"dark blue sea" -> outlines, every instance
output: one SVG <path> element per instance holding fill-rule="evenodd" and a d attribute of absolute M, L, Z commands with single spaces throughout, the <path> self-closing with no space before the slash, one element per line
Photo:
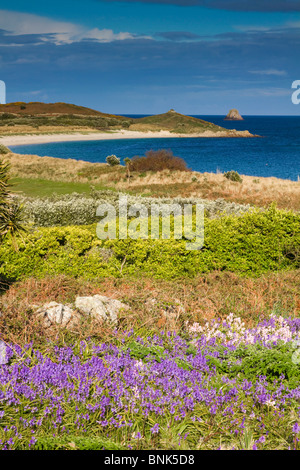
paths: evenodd
<path fill-rule="evenodd" d="M 244 121 L 224 121 L 224 116 L 194 116 L 229 129 L 248 130 L 253 134 L 258 134 L 262 138 L 161 138 L 131 139 L 96 141 L 66 142 L 16 146 L 9 146 L 16 153 L 77 159 L 92 162 L 104 162 L 108 155 L 114 154 L 121 158 L 121 164 L 124 157 L 143 156 L 147 150 L 170 149 L 174 155 L 183 158 L 191 170 L 202 172 L 223 172 L 234 170 L 243 175 L 258 176 L 266 177 L 270 176 L 297 181 L 300 177 L 300 116 L 244 116 Z M 130 115 L 130 117 L 143 117 L 140 115 Z"/>

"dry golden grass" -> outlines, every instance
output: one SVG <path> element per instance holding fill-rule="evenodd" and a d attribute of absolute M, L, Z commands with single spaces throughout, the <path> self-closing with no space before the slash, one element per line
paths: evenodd
<path fill-rule="evenodd" d="M 147 172 L 141 173 L 133 172 L 129 182 L 126 176 L 125 166 L 112 167 L 103 163 L 92 163 L 68 159 L 61 159 L 50 157 L 41 157 L 33 155 L 20 155 L 11 153 L 4 156 L 11 164 L 11 175 L 22 178 L 39 178 L 52 181 L 77 182 L 86 182 L 103 185 L 118 190 L 139 194 L 145 194 L 155 197 L 198 197 L 212 200 L 219 198 L 234 202 L 251 204 L 264 207 L 276 202 L 278 208 L 300 211 L 300 181 L 295 181 L 280 179 L 273 177 L 264 178 L 241 175 L 243 179 L 242 183 L 234 182 L 227 180 L 222 173 L 203 173 L 165 170 L 158 172 Z"/>
<path fill-rule="evenodd" d="M 223 176 L 223 174 L 190 172 L 192 173 L 163 171 L 156 173 L 147 173 L 143 176 L 136 174 L 130 179 L 130 184 L 126 181 L 121 181 L 116 185 L 117 189 L 125 190 L 129 188 L 132 192 L 141 193 L 148 193 L 154 196 L 167 196 L 196 197 L 211 199 L 222 198 L 226 200 L 241 203 L 248 203 L 260 206 L 267 206 L 273 202 L 276 202 L 278 207 L 300 211 L 300 181 L 292 181 L 271 177 L 265 178 L 261 177 L 257 178 L 255 177 L 242 175 L 243 183 L 234 182 L 230 181 Z M 193 180 L 197 177 L 197 181 Z"/>
<path fill-rule="evenodd" d="M 119 173 L 125 175 L 125 168 L 121 166 L 115 167 L 111 167 L 105 163 L 91 163 L 79 160 L 67 159 L 62 159 L 50 157 L 42 157 L 34 155 L 25 155 L 10 153 L 5 155 L 4 159 L 11 163 L 11 174 L 13 177 L 30 178 L 39 178 L 52 181 L 77 182 L 90 182 L 92 178 L 96 182 L 111 182 L 112 176 L 115 181 Z"/>
<path fill-rule="evenodd" d="M 147 278 L 100 279 L 92 282 L 60 276 L 39 280 L 31 278 L 13 285 L 0 296 L 0 335 L 6 340 L 22 343 L 44 340 L 48 337 L 55 337 L 60 334 L 58 327 L 51 330 L 45 330 L 36 319 L 32 305 L 42 305 L 50 301 L 69 303 L 74 302 L 76 295 L 88 295 L 101 294 L 121 300 L 129 305 L 130 309 L 120 320 L 120 328 L 129 329 L 133 327 L 151 331 L 169 330 L 178 331 L 184 329 L 186 321 L 203 323 L 214 318 L 224 318 L 231 312 L 243 319 L 248 326 L 254 325 L 257 320 L 267 318 L 272 311 L 287 316 L 300 317 L 299 271 L 268 274 L 257 279 L 245 279 L 231 273 L 216 272 L 190 280 L 185 279 L 179 282 L 166 281 Z M 113 332 L 111 327 L 87 321 L 72 332 L 75 338 L 83 339 L 91 336 L 103 339 L 108 338 Z M 185 311 L 176 308 L 173 312 L 166 313 L 164 309 L 167 305 L 174 305 L 178 298 Z M 155 298 L 158 302 L 151 311 L 147 306 L 146 300 Z"/>

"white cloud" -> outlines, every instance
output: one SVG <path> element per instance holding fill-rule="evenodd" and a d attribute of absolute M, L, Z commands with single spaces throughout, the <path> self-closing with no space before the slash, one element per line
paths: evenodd
<path fill-rule="evenodd" d="M 14 12 L 6 10 L 0 10 L 0 29 L 6 30 L 9 35 L 16 35 L 39 34 L 44 36 L 41 40 L 48 42 L 53 42 L 58 45 L 61 44 L 68 44 L 86 39 L 90 39 L 100 42 L 110 42 L 118 40 L 132 39 L 136 36 L 128 32 L 124 32 L 114 33 L 113 30 L 95 28 L 88 30 L 80 25 L 69 22 L 57 21 L 50 18 L 44 17 L 37 15 L 18 12 Z M 44 35 L 51 35 L 47 37 Z"/>
<path fill-rule="evenodd" d="M 268 26 L 256 25 L 234 25 L 235 29 L 242 32 L 265 32 L 270 30 L 270 27 Z"/>
<path fill-rule="evenodd" d="M 78 36 L 78 39 L 93 39 L 97 40 L 101 42 L 110 42 L 114 40 L 134 39 L 133 35 L 127 32 L 114 33 L 113 30 L 107 29 L 103 29 L 101 30 L 97 28 L 93 29 L 85 32 Z"/>
<path fill-rule="evenodd" d="M 285 88 L 281 88 L 271 87 L 269 88 L 254 88 L 247 90 L 243 90 L 243 96 L 256 96 L 256 97 L 260 96 L 273 97 L 290 96 L 292 94 L 291 93 L 290 89 Z"/>
<path fill-rule="evenodd" d="M 282 70 L 272 69 L 269 69 L 265 70 L 257 70 L 249 71 L 249 73 L 263 75 L 270 75 L 281 76 L 285 76 L 287 75 L 286 71 Z"/>
<path fill-rule="evenodd" d="M 287 29 L 296 29 L 300 28 L 300 21 L 289 21 L 287 22 L 274 24 L 272 27 L 264 25 L 235 25 L 234 28 L 239 31 L 244 32 L 268 32 L 270 33 L 277 32 Z"/>

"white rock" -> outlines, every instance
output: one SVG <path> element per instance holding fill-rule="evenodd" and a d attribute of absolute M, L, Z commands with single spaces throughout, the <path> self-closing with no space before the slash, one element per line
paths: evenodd
<path fill-rule="evenodd" d="M 93 295 L 95 296 L 76 297 L 75 304 L 76 308 L 81 312 L 99 320 L 108 321 L 112 323 L 117 323 L 119 311 L 123 309 L 127 311 L 128 306 L 117 300 L 109 298 L 105 296 L 97 295 Z"/>
<path fill-rule="evenodd" d="M 58 302 L 51 302 L 46 304 L 40 308 L 36 312 L 38 316 L 43 318 L 45 327 L 49 327 L 54 324 L 60 325 L 64 327 L 68 325 L 74 316 L 74 312 L 69 306 L 57 303 Z"/>

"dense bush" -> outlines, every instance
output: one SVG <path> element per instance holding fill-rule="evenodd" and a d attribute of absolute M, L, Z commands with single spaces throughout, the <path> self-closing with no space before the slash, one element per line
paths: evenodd
<path fill-rule="evenodd" d="M 4 155 L 8 153 L 10 153 L 10 151 L 7 147 L 2 144 L 0 144 L 0 155 Z"/>
<path fill-rule="evenodd" d="M 0 278 L 19 279 L 25 276 L 31 275 L 42 276 L 46 274 L 64 273 L 76 276 L 85 276 L 94 278 L 98 275 L 104 274 L 103 267 L 98 251 L 93 252 L 92 247 L 103 244 L 96 237 L 93 230 L 85 228 L 73 227 L 67 227 L 65 228 L 55 228 L 35 230 L 27 235 L 26 239 L 19 242 L 19 249 L 16 253 L 8 241 L 6 245 L 2 244 L 0 248 Z"/>
<path fill-rule="evenodd" d="M 9 119 L 16 119 L 17 117 L 17 116 L 11 113 L 1 113 L 0 115 L 0 119 L 4 120 Z"/>
<path fill-rule="evenodd" d="M 242 179 L 238 172 L 232 170 L 227 172 L 224 175 L 224 177 L 231 181 L 238 182 L 242 183 L 243 180 Z"/>
<path fill-rule="evenodd" d="M 131 171 L 161 171 L 167 169 L 172 170 L 185 171 L 189 171 L 184 160 L 178 157 L 174 156 L 170 150 L 166 150 L 162 149 L 162 150 L 153 151 L 153 150 L 146 152 L 146 156 L 140 157 L 141 156 L 136 156 L 131 159 L 130 166 Z"/>
<path fill-rule="evenodd" d="M 19 251 L 15 252 L 9 239 L 0 246 L 0 276 L 9 279 L 19 279 L 25 276 L 61 273 L 89 278 L 112 275 L 117 277 L 123 274 L 145 273 L 158 277 L 171 279 L 186 276 L 193 277 L 200 273 L 206 273 L 216 270 L 226 270 L 248 276 L 257 276 L 270 271 L 294 269 L 299 267 L 299 260 L 286 256 L 286 246 L 292 244 L 300 245 L 300 216 L 290 212 L 280 211 L 270 207 L 269 211 L 248 213 L 239 217 L 227 216 L 217 219 L 205 219 L 205 243 L 201 250 L 190 251 L 186 249 L 186 239 L 151 239 L 99 240 L 96 235 L 96 226 L 82 227 L 57 227 L 34 230 L 24 238 L 19 240 Z M 101 255 L 109 249 L 112 255 L 107 257 Z"/>
<path fill-rule="evenodd" d="M 109 164 L 111 166 L 115 166 L 120 164 L 120 158 L 116 157 L 117 156 L 113 154 L 106 157 L 106 159 L 107 164 Z"/>

